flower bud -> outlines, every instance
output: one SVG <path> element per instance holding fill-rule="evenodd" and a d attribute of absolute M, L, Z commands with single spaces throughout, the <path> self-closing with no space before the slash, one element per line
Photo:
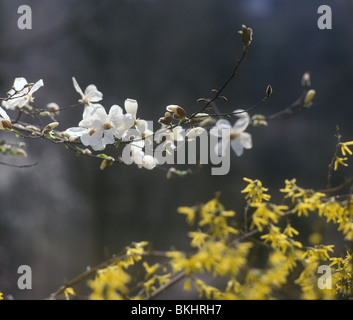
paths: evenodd
<path fill-rule="evenodd" d="M 189 123 L 192 125 L 195 125 L 200 123 L 205 120 L 210 118 L 209 114 L 205 113 L 200 113 L 196 114 L 194 118 L 189 119 Z"/>
<path fill-rule="evenodd" d="M 39 113 L 39 116 L 43 117 L 50 116 L 50 112 L 48 111 L 43 111 Z"/>
<path fill-rule="evenodd" d="M 304 107 L 308 108 L 311 104 L 314 97 L 316 93 L 316 91 L 312 89 L 308 91 L 305 97 L 304 103 Z"/>
<path fill-rule="evenodd" d="M 25 128 L 25 129 L 30 130 L 36 132 L 40 132 L 41 131 L 38 127 L 31 125 L 27 125 Z"/>
<path fill-rule="evenodd" d="M 273 91 L 271 85 L 268 85 L 266 89 L 267 98 L 268 97 L 272 94 Z"/>
<path fill-rule="evenodd" d="M 27 157 L 27 152 L 25 150 L 18 148 L 20 149 L 16 149 L 15 154 L 16 156 L 20 156 Z"/>
<path fill-rule="evenodd" d="M 242 35 L 242 41 L 244 46 L 247 47 L 251 44 L 253 32 L 254 31 L 250 28 L 248 28 L 244 25 L 242 25 L 242 31 L 240 32 Z"/>
<path fill-rule="evenodd" d="M 310 73 L 308 72 L 304 73 L 304 74 L 301 81 L 301 85 L 304 87 L 310 87 L 311 85 Z"/>
<path fill-rule="evenodd" d="M 91 150 L 90 150 L 87 148 L 83 150 L 82 153 L 82 154 L 87 155 L 91 155 L 92 154 Z"/>
<path fill-rule="evenodd" d="M 125 104 L 124 104 L 126 112 L 132 114 L 136 115 L 138 108 L 138 104 L 136 100 L 128 98 L 128 99 L 125 100 Z"/>
<path fill-rule="evenodd" d="M 60 109 L 58 105 L 59 104 L 57 104 L 53 102 L 48 104 L 47 105 L 47 109 L 51 112 L 55 112 L 53 113 L 59 114 L 59 109 Z"/>
<path fill-rule="evenodd" d="M 165 108 L 169 111 L 172 112 L 175 119 L 184 119 L 186 117 L 186 113 L 184 109 L 181 107 L 177 105 L 170 105 Z"/>
<path fill-rule="evenodd" d="M 0 130 L 8 130 L 6 129 L 10 130 L 12 129 L 12 125 L 11 121 L 4 119 L 2 121 L 1 119 L 0 126 Z"/>
<path fill-rule="evenodd" d="M 113 164 L 115 160 L 113 157 L 109 156 L 108 158 L 103 160 L 100 166 L 100 170 L 104 170 L 107 166 L 109 166 Z"/>
<path fill-rule="evenodd" d="M 166 112 L 164 117 L 162 117 L 157 121 L 160 123 L 164 125 L 169 125 L 172 121 L 172 116 L 170 112 Z"/>
<path fill-rule="evenodd" d="M 265 116 L 259 114 L 255 114 L 254 116 L 253 114 L 252 120 L 252 124 L 254 127 L 261 126 L 267 126 L 268 124 L 266 120 Z"/>
<path fill-rule="evenodd" d="M 57 122 L 51 122 L 53 123 L 49 123 L 43 130 L 42 133 L 45 134 L 49 133 L 51 131 L 60 124 Z"/>

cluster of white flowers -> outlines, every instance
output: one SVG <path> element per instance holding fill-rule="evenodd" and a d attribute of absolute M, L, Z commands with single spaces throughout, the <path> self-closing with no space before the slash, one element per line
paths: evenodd
<path fill-rule="evenodd" d="M 153 169 L 158 164 L 158 160 L 147 151 L 152 151 L 154 142 L 160 145 L 159 150 L 167 150 L 172 151 L 176 149 L 175 142 L 185 141 L 185 137 L 190 140 L 203 133 L 206 129 L 199 127 L 192 128 L 184 137 L 181 133 L 183 129 L 181 126 L 172 127 L 168 125 L 162 125 L 160 129 L 155 132 L 151 131 L 148 127 L 148 121 L 137 118 L 138 105 L 137 101 L 133 99 L 126 99 L 124 104 L 125 112 L 119 105 L 113 105 L 107 113 L 104 107 L 99 102 L 104 98 L 95 85 L 89 85 L 83 93 L 75 78 L 73 78 L 74 87 L 81 96 L 79 102 L 85 104 L 85 108 L 83 114 L 83 119 L 79 122 L 78 127 L 69 128 L 65 131 L 72 141 L 79 138 L 84 146 L 89 146 L 96 151 L 104 150 L 108 144 L 114 144 L 118 141 L 128 143 L 130 147 L 128 160 L 123 155 L 123 162 L 137 164 L 139 168 Z M 172 111 L 180 113 L 183 109 L 178 106 L 172 105 L 166 107 L 167 111 Z"/>
<path fill-rule="evenodd" d="M 200 118 L 187 119 L 184 109 L 176 105 L 170 105 L 166 107 L 165 117 L 160 118 L 161 128 L 154 132 L 149 127 L 147 121 L 137 117 L 138 105 L 137 101 L 133 99 L 126 99 L 124 103 L 124 111 L 119 105 L 112 105 L 108 113 L 100 102 L 103 98 L 103 94 L 92 83 L 83 91 L 73 76 L 73 86 L 80 96 L 79 103 L 84 105 L 82 120 L 78 123 L 78 127 L 70 127 L 63 134 L 72 142 L 79 139 L 83 145 L 89 146 L 96 151 L 104 150 L 107 145 L 124 143 L 129 146 L 128 156 L 121 159 L 126 163 L 135 163 L 140 168 L 153 169 L 158 165 L 158 161 L 153 155 L 154 143 L 158 144 L 158 151 L 172 152 L 181 144 L 194 139 L 207 130 L 200 126 L 193 127 L 185 133 L 183 127 L 179 125 L 175 126 L 171 125 L 172 117 L 180 121 L 186 119 L 198 123 L 202 120 L 210 118 L 207 114 L 200 114 Z M 250 123 L 250 118 L 248 113 L 240 109 L 233 112 L 239 118 L 233 126 L 225 119 L 218 120 L 213 128 L 209 132 L 222 140 L 217 143 L 214 150 L 216 154 L 224 156 L 230 145 L 237 155 L 241 156 L 244 148 L 248 149 L 252 148 L 252 139 L 250 134 L 245 131 Z M 8 93 L 8 98 L 2 100 L 2 107 L 11 110 L 22 109 L 29 111 L 34 100 L 33 93 L 44 85 L 42 78 L 35 83 L 28 83 L 24 77 L 15 79 L 13 87 Z M 7 130 L 13 128 L 10 118 L 4 109 L 0 107 L 0 130 Z M 55 122 L 45 128 L 48 132 L 59 124 Z M 227 134 L 223 135 L 226 129 Z"/>
<path fill-rule="evenodd" d="M 153 132 L 149 131 L 147 121 L 137 118 L 138 104 L 136 100 L 132 99 L 126 99 L 124 104 L 125 112 L 119 105 L 113 105 L 107 113 L 104 107 L 97 102 L 102 100 L 103 96 L 93 84 L 89 85 L 83 93 L 75 78 L 73 78 L 73 83 L 76 90 L 83 98 L 78 101 L 86 105 L 83 114 L 83 119 L 79 122 L 78 127 L 69 128 L 66 131 L 72 141 L 80 138 L 81 142 L 86 146 L 91 146 L 93 150 L 99 151 L 105 149 L 107 145 L 114 144 L 118 141 L 129 142 L 131 146 L 131 160 L 139 166 L 151 170 L 157 165 L 157 161 L 153 156 L 145 154 L 144 150 L 147 146 L 145 136 L 153 136 Z"/>
<path fill-rule="evenodd" d="M 12 88 L 8 93 L 10 99 L 2 101 L 2 106 L 8 109 L 13 110 L 17 108 L 21 109 L 25 107 L 28 107 L 30 103 L 34 101 L 33 93 L 39 89 L 40 87 L 44 86 L 43 80 L 41 79 L 34 84 L 29 84 L 24 77 L 14 79 L 14 84 Z"/>
<path fill-rule="evenodd" d="M 7 94 L 8 98 L 4 99 L 2 102 L 2 107 L 10 110 L 21 109 L 26 107 L 30 107 L 30 103 L 34 101 L 33 93 L 39 89 L 40 87 L 44 86 L 43 80 L 41 79 L 34 84 L 28 83 L 25 78 L 21 77 L 15 79 L 14 83 L 11 90 Z M 0 130 L 11 129 L 11 123 L 10 119 L 8 115 L 4 109 L 0 107 Z"/>

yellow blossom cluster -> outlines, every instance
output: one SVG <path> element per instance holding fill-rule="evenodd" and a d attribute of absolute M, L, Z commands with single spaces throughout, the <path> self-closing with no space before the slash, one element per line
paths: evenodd
<path fill-rule="evenodd" d="M 340 164 L 344 166 L 348 166 L 348 165 L 345 161 L 349 160 L 348 159 L 348 157 L 346 157 L 347 154 L 352 155 L 352 151 L 347 147 L 353 145 L 353 141 L 348 141 L 350 142 L 339 142 L 338 145 L 339 149 L 341 150 L 342 156 L 338 156 L 337 153 L 334 155 L 334 170 L 335 172 L 338 168 L 339 163 Z"/>
<path fill-rule="evenodd" d="M 153 299 L 183 279 L 183 290 L 196 292 L 201 298 L 212 299 L 323 299 L 348 298 L 352 296 L 352 252 L 348 250 L 345 257 L 340 258 L 340 250 L 335 251 L 335 245 L 322 243 L 323 236 L 318 237 L 314 246 L 302 234 L 298 221 L 312 215 L 328 224 L 336 224 L 343 237 L 337 242 L 353 241 L 353 223 L 352 196 L 335 196 L 326 192 L 307 189 L 298 186 L 295 179 L 285 181 L 285 186 L 278 191 L 284 196 L 280 204 L 270 202 L 271 197 L 261 181 L 244 178 L 247 185 L 241 192 L 245 194 L 245 211 L 250 220 L 247 228 L 247 220 L 240 221 L 234 210 L 227 210 L 219 200 L 219 195 L 204 204 L 190 207 L 179 207 L 178 212 L 183 215 L 192 230 L 187 233 L 190 240 L 190 248 L 187 252 L 182 250 L 158 251 L 151 249 L 148 242 L 134 242 L 108 264 L 96 270 L 94 279 L 87 282 L 92 291 L 90 299 Z M 330 270 L 330 274 L 324 275 L 319 272 L 322 265 Z M 66 288 L 65 297 L 75 294 L 72 288 Z M 320 286 L 320 278 L 324 276 L 324 287 Z M 290 219 L 296 216 L 295 223 Z"/>
<path fill-rule="evenodd" d="M 248 183 L 247 187 L 243 190 L 240 192 L 248 194 L 245 197 L 249 203 L 261 203 L 262 201 L 266 201 L 270 200 L 271 196 L 265 193 L 263 193 L 268 191 L 268 189 L 263 187 L 261 181 L 256 179 L 257 180 L 252 180 L 248 178 L 242 178 Z"/>
<path fill-rule="evenodd" d="M 334 275 L 334 279 L 335 287 L 336 291 L 342 294 L 342 296 L 348 295 L 349 296 L 352 292 L 352 275 L 353 267 L 352 254 L 347 251 L 346 256 L 344 259 L 339 257 L 337 258 L 331 258 L 332 264 L 331 262 L 330 266 L 334 266 L 336 267 Z"/>
<path fill-rule="evenodd" d="M 315 212 L 321 217 L 325 217 L 327 223 L 331 222 L 338 225 L 338 231 L 342 231 L 345 240 L 353 241 L 353 196 L 349 195 L 344 197 L 340 196 L 329 196 L 322 192 L 317 192 L 313 190 L 307 190 L 296 185 L 296 180 L 294 179 L 290 181 L 286 179 L 285 184 L 285 188 L 281 189 L 281 192 L 286 193 L 285 198 L 291 198 L 292 212 L 297 213 L 299 217 L 303 214 L 303 215 L 307 216 L 311 213 Z"/>

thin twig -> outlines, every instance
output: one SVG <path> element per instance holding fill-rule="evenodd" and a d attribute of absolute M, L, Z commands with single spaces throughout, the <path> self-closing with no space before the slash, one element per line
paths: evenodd
<path fill-rule="evenodd" d="M 155 298 L 167 289 L 174 285 L 186 276 L 186 275 L 185 271 L 182 271 L 178 274 L 172 279 L 164 284 L 150 294 L 146 299 L 147 300 L 151 300 Z"/>
<path fill-rule="evenodd" d="M 239 59 L 237 59 L 234 69 L 231 75 L 230 76 L 222 86 L 220 89 L 214 91 L 215 93 L 214 97 L 206 102 L 206 103 L 201 110 L 192 114 L 189 118 L 190 119 L 194 118 L 198 113 L 202 113 L 203 111 L 207 109 L 207 107 L 220 97 L 220 95 L 223 91 L 237 74 L 238 72 L 239 67 L 247 54 L 247 46 L 244 46 L 241 58 Z"/>
<path fill-rule="evenodd" d="M 327 184 L 327 192 L 328 194 L 332 192 L 331 181 L 333 173 L 334 168 L 334 164 L 336 160 L 337 156 L 340 146 L 341 136 L 339 127 L 336 127 L 336 131 L 337 143 L 333 156 L 330 163 L 328 167 Z"/>
<path fill-rule="evenodd" d="M 284 109 L 269 116 L 267 116 L 265 120 L 277 120 L 282 119 L 286 117 L 290 116 L 296 113 L 299 113 L 303 111 L 308 108 L 303 107 L 298 109 L 294 111 L 295 108 L 300 106 L 302 105 L 302 101 L 306 95 L 307 91 L 308 90 L 304 90 L 300 96 L 290 105 Z"/>
<path fill-rule="evenodd" d="M 38 165 L 39 162 L 38 161 L 32 164 L 24 165 L 16 165 L 7 163 L 0 161 L 0 165 L 3 165 L 11 167 L 20 168 L 28 168 L 33 167 L 37 165 Z"/>

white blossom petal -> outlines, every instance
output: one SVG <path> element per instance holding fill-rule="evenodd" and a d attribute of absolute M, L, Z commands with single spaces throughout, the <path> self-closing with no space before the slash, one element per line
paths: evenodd
<path fill-rule="evenodd" d="M 44 83 L 42 79 L 41 79 L 35 83 L 32 87 L 30 91 L 30 94 L 32 94 L 36 91 L 41 87 L 44 86 Z"/>
<path fill-rule="evenodd" d="M 16 78 L 14 82 L 13 86 L 16 91 L 22 91 L 28 83 L 25 78 L 21 77 L 20 78 Z"/>
<path fill-rule="evenodd" d="M 88 129 L 79 127 L 71 127 L 73 128 L 69 128 L 65 131 L 70 137 L 74 138 L 81 137 L 83 134 L 88 133 Z"/>
<path fill-rule="evenodd" d="M 112 130 L 106 130 L 105 132 L 104 130 L 104 135 L 103 140 L 104 144 L 114 144 L 115 142 L 114 135 L 114 131 Z"/>
<path fill-rule="evenodd" d="M 99 91 L 95 85 L 91 84 L 85 89 L 85 93 L 84 95 L 87 100 L 91 102 L 98 102 L 102 100 L 103 98 L 103 94 Z"/>
<path fill-rule="evenodd" d="M 250 134 L 246 132 L 242 132 L 239 136 L 238 138 L 240 142 L 245 149 L 251 149 L 252 147 L 252 139 L 251 134 Z"/>
<path fill-rule="evenodd" d="M 117 105 L 113 105 L 110 109 L 109 114 L 109 116 L 113 121 L 117 119 L 122 120 L 123 120 L 123 111 L 121 107 Z"/>
<path fill-rule="evenodd" d="M 127 127 L 131 127 L 134 124 L 135 120 L 132 114 L 128 113 L 129 114 L 125 114 L 123 120 L 125 124 Z"/>
<path fill-rule="evenodd" d="M 216 143 L 215 148 L 215 152 L 218 156 L 222 156 L 223 158 L 227 153 L 228 148 L 229 150 L 230 140 L 227 136 L 227 138 L 223 138 L 223 139 Z"/>
<path fill-rule="evenodd" d="M 138 104 L 136 100 L 132 99 L 126 99 L 124 105 L 126 112 L 130 114 L 136 119 L 136 116 L 138 108 Z"/>
<path fill-rule="evenodd" d="M 224 119 L 221 119 L 217 121 L 215 125 L 210 132 L 211 135 L 214 136 L 221 138 L 222 136 L 222 130 L 226 130 L 230 131 L 231 127 L 232 127 L 229 121 Z"/>
<path fill-rule="evenodd" d="M 221 119 L 216 122 L 215 127 L 219 129 L 230 129 L 232 127 L 229 121 L 225 119 Z"/>
<path fill-rule="evenodd" d="M 84 94 L 82 90 L 78 84 L 78 83 L 75 78 L 76 77 L 72 77 L 73 85 L 76 91 L 80 94 L 83 99 L 84 95 Z"/>
<path fill-rule="evenodd" d="M 232 131 L 236 134 L 238 134 L 246 130 L 246 129 L 249 125 L 250 121 L 250 117 L 248 113 L 241 109 L 236 110 L 233 112 L 237 113 L 239 113 L 235 115 L 240 119 L 237 120 L 233 126 Z"/>
<path fill-rule="evenodd" d="M 236 154 L 237 156 L 241 156 L 243 152 L 243 146 L 240 142 L 238 138 L 235 139 L 231 141 L 231 146 L 233 150 Z"/>
<path fill-rule="evenodd" d="M 10 118 L 9 117 L 3 108 L 0 107 L 0 121 L 2 117 L 3 120 L 9 120 L 10 122 Z"/>
<path fill-rule="evenodd" d="M 104 143 L 102 137 L 102 133 L 98 131 L 99 132 L 94 132 L 92 135 L 88 134 L 88 133 L 81 136 L 81 142 L 86 146 L 91 146 L 93 150 L 98 151 L 104 150 L 106 145 Z"/>
<path fill-rule="evenodd" d="M 136 129 L 140 132 L 145 132 L 147 130 L 148 124 L 146 120 L 144 120 L 138 119 L 137 121 L 136 119 L 135 125 Z"/>

